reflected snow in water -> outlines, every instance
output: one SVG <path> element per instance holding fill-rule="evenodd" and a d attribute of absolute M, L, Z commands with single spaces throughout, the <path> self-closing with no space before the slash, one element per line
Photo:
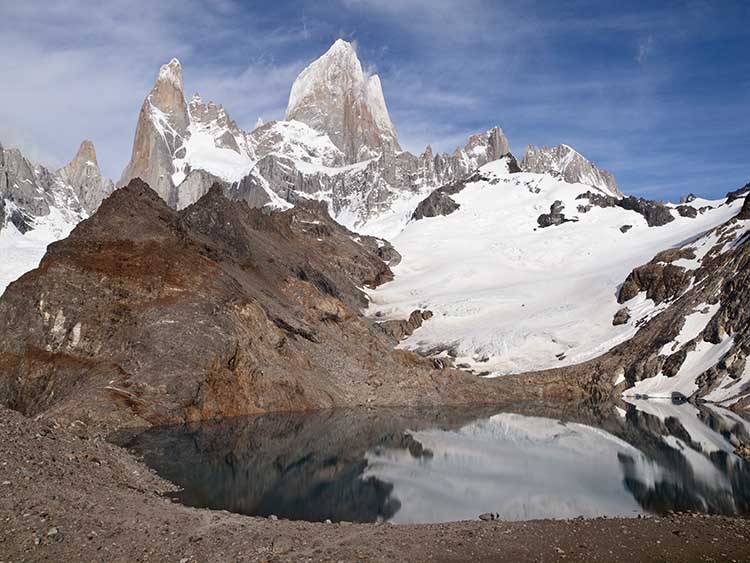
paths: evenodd
<path fill-rule="evenodd" d="M 449 409 L 412 410 L 394 409 L 352 410 L 275 414 L 151 430 L 118 439 L 166 478 L 183 487 L 176 499 L 186 504 L 262 516 L 274 515 L 291 519 L 372 522 L 441 522 L 476 518 L 481 512 L 496 512 L 505 520 L 662 514 L 671 510 L 750 515 L 750 463 L 732 453 L 738 443 L 750 443 L 750 424 L 735 413 L 717 407 L 656 401 L 635 400 L 615 406 L 570 410 L 547 405 L 521 406 L 508 411 Z"/>

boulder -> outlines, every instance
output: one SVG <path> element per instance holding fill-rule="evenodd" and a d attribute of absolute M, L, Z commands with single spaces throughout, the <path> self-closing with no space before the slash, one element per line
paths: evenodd
<path fill-rule="evenodd" d="M 381 322 L 377 325 L 387 334 L 397 341 L 399 341 L 411 335 L 416 330 L 422 326 L 423 322 L 432 318 L 433 314 L 430 310 L 415 310 L 410 315 L 408 319 L 404 320 L 393 320 Z"/>
<path fill-rule="evenodd" d="M 625 324 L 630 320 L 630 311 L 628 307 L 624 307 L 619 310 L 615 314 L 612 322 L 613 326 L 617 326 Z"/>
<path fill-rule="evenodd" d="M 687 205 L 679 205 L 676 209 L 681 217 L 696 218 L 698 214 L 698 210 L 694 207 Z"/>
<path fill-rule="evenodd" d="M 564 205 L 559 199 L 550 206 L 550 213 L 541 215 L 536 219 L 539 226 L 543 228 L 555 225 L 559 225 L 566 222 L 577 221 L 577 219 L 567 219 L 563 213 Z"/>

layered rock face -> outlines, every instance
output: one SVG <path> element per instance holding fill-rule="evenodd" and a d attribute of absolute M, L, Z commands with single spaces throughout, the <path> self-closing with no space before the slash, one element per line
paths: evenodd
<path fill-rule="evenodd" d="M 118 185 L 123 185 L 137 176 L 148 182 L 171 207 L 181 209 L 196 201 L 216 182 L 220 183 L 229 197 L 244 201 L 251 205 L 283 209 L 302 198 L 326 200 L 334 217 L 351 227 L 357 227 L 389 209 L 392 201 L 404 193 L 419 192 L 464 178 L 480 166 L 509 152 L 508 142 L 499 128 L 471 136 L 466 145 L 452 154 L 434 155 L 430 147 L 419 156 L 401 150 L 388 112 L 379 77 L 366 75 L 352 45 L 339 39 L 325 54 L 306 68 L 293 84 L 285 120 L 259 124 L 251 133 L 243 132 L 221 106 L 203 102 L 198 95 L 186 104 L 180 63 L 174 60 L 161 68 L 154 87 L 144 101 L 137 126 L 132 157 Z"/>
<path fill-rule="evenodd" d="M 55 182 L 54 175 L 44 167 L 37 167 L 24 157 L 19 149 L 5 149 L 0 145 L 0 199 L 4 204 L 4 216 L 0 222 L 0 229 L 5 226 L 12 215 L 14 225 L 23 233 L 32 227 L 34 217 L 49 214 L 51 197 L 37 197 L 40 191 L 51 196 Z"/>
<path fill-rule="evenodd" d="M 151 424 L 278 410 L 295 410 L 369 404 L 487 403 L 500 397 L 491 383 L 449 370 L 436 369 L 431 361 L 392 348 L 392 338 L 358 312 L 367 301 L 360 287 L 374 286 L 391 279 L 391 271 L 380 256 L 388 245 L 368 237 L 356 237 L 329 217 L 323 203 L 302 203 L 288 211 L 269 215 L 225 198 L 217 184 L 195 204 L 179 212 L 170 208 L 151 188 L 135 179 L 128 186 L 116 191 L 91 218 L 79 224 L 68 239 L 51 245 L 40 266 L 11 285 L 0 301 L 0 402 L 29 415 L 44 414 L 63 420 L 95 421 L 106 425 Z"/>
<path fill-rule="evenodd" d="M 387 110 L 379 77 L 375 75 L 366 77 L 352 44 L 339 38 L 326 53 L 302 71 L 292 86 L 285 119 L 303 122 L 316 130 L 326 132 L 331 140 L 344 154 L 348 163 L 355 163 L 378 155 L 386 151 L 400 151 L 395 130 Z"/>
<path fill-rule="evenodd" d="M 601 170 L 568 145 L 562 144 L 552 148 L 546 146 L 539 148 L 529 145 L 521 162 L 521 167 L 525 172 L 559 174 L 567 183 L 580 183 L 597 188 L 612 196 L 622 196 L 613 174 L 605 170 Z"/>

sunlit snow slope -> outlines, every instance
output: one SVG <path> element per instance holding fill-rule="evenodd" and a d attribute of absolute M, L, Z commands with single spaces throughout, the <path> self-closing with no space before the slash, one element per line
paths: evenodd
<path fill-rule="evenodd" d="M 79 217 L 73 219 L 65 217 L 59 210 L 53 208 L 49 215 L 38 219 L 34 229 L 25 234 L 20 233 L 11 222 L 0 231 L 0 292 L 0 296 L 5 290 L 7 285 L 25 273 L 37 267 L 46 252 L 48 244 L 66 237 L 74 227 Z"/>
<path fill-rule="evenodd" d="M 674 221 L 662 227 L 648 227 L 643 215 L 616 207 L 579 212 L 577 206 L 589 203 L 575 197 L 593 189 L 587 185 L 567 183 L 550 175 L 530 173 L 509 174 L 504 158 L 481 167 L 480 171 L 487 179 L 471 183 L 452 197 L 461 207 L 452 214 L 413 221 L 406 210 L 363 229 L 366 233 L 387 236 L 403 258 L 394 268 L 395 280 L 370 292 L 372 303 L 367 312 L 382 319 L 406 318 L 414 309 L 430 309 L 435 315 L 400 346 L 433 354 L 450 352 L 459 364 L 468 364 L 475 372 L 498 374 L 513 373 L 577 363 L 595 357 L 635 334 L 637 322 L 657 312 L 653 302 L 641 296 L 628 303 L 632 319 L 624 325 L 612 326 L 613 315 L 620 307 L 615 299 L 618 287 L 634 267 L 650 260 L 657 252 L 679 244 L 729 219 L 738 212 L 741 201 L 728 205 L 719 201 L 694 200 L 690 205 L 705 210 L 694 218 L 682 217 L 673 209 Z M 536 217 L 548 212 L 555 200 L 563 201 L 565 217 L 578 221 L 540 229 Z M 623 234 L 620 226 L 633 226 Z"/>

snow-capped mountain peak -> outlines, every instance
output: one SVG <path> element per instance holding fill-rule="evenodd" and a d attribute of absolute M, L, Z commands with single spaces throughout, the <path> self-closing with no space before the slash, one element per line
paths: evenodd
<path fill-rule="evenodd" d="M 395 130 L 387 110 L 379 77 L 366 75 L 352 44 L 339 38 L 327 52 L 303 70 L 292 85 L 285 119 L 300 121 L 328 135 L 337 147 L 345 153 L 348 162 L 353 163 L 373 157 L 387 149 L 400 150 Z"/>
<path fill-rule="evenodd" d="M 173 57 L 170 62 L 161 66 L 158 75 L 158 81 L 166 81 L 172 84 L 173 87 L 181 91 L 184 89 L 182 74 L 182 66 L 179 60 Z"/>

